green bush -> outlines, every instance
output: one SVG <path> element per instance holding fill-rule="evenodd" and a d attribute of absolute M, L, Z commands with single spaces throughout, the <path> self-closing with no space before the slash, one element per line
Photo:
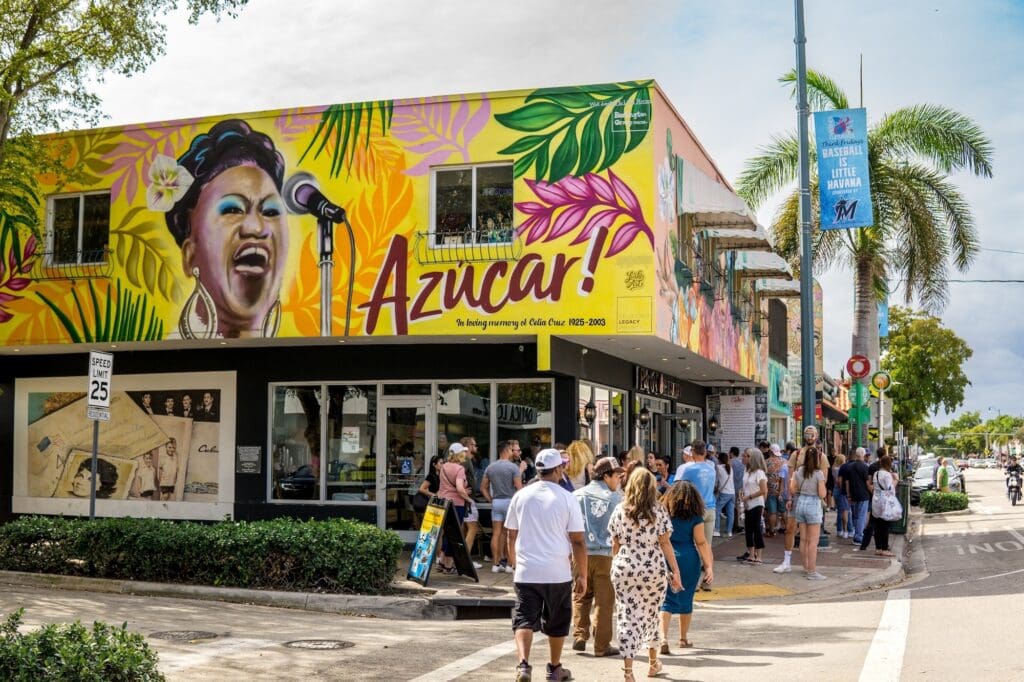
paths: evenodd
<path fill-rule="evenodd" d="M 930 491 L 921 494 L 921 505 L 925 513 L 937 513 L 963 510 L 968 508 L 968 496 L 964 493 L 947 493 Z"/>
<path fill-rule="evenodd" d="M 364 523 L 343 519 L 304 522 L 291 519 L 207 524 L 150 519 L 118 518 L 87 520 L 76 519 L 25 517 L 0 527 L 0 569 L 108 578 L 267 589 L 375 594 L 385 591 L 392 581 L 403 544 L 399 536 Z"/>
<path fill-rule="evenodd" d="M 9 616 L 0 629 L 0 679 L 14 681 L 34 682 L 41 680 L 88 682 L 138 682 L 161 681 L 165 679 L 157 668 L 157 654 L 149 646 L 141 635 L 127 631 L 126 626 L 115 627 L 96 621 L 90 630 L 78 622 L 71 624 L 47 624 L 36 630 L 22 634 L 18 630 L 24 610 L 20 610 Z"/>

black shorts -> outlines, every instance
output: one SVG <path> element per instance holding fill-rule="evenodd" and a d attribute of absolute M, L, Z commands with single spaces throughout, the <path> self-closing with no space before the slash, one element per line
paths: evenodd
<path fill-rule="evenodd" d="M 551 637 L 566 637 L 569 633 L 572 620 L 572 581 L 563 583 L 514 583 L 516 599 L 512 617 L 513 630 L 528 629 L 542 632 Z"/>

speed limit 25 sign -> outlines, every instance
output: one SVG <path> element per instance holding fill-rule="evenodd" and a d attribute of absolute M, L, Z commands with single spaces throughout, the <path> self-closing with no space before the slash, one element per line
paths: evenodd
<path fill-rule="evenodd" d="M 111 386 L 113 363 L 113 355 L 109 353 L 92 351 L 89 356 L 89 381 L 87 395 L 87 405 L 91 408 L 109 408 L 111 399 Z"/>

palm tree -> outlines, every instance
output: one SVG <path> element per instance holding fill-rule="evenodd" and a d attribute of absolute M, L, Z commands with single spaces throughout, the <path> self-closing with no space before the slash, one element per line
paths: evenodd
<path fill-rule="evenodd" d="M 954 171 L 967 170 L 981 177 L 992 177 L 992 144 L 974 120 L 944 106 L 925 104 L 899 109 L 882 117 L 868 130 L 868 156 L 874 225 L 856 230 L 819 230 L 818 185 L 813 139 L 810 143 L 814 270 L 823 271 L 845 260 L 854 272 L 855 320 L 852 352 L 870 357 L 873 367 L 878 367 L 877 303 L 892 279 L 903 283 L 906 304 L 916 298 L 927 311 L 935 312 L 944 307 L 948 296 L 947 267 L 949 260 L 960 272 L 968 268 L 979 247 L 970 206 L 948 176 Z M 771 228 L 776 248 L 797 265 L 800 247 L 799 190 L 794 187 L 799 171 L 798 137 L 793 133 L 775 138 L 746 163 L 738 183 L 738 192 L 754 209 L 781 190 L 790 191 L 774 217 Z M 820 111 L 850 108 L 848 98 L 835 81 L 818 71 L 807 71 L 808 100 L 812 109 Z M 795 90 L 796 72 L 792 71 L 778 79 Z"/>

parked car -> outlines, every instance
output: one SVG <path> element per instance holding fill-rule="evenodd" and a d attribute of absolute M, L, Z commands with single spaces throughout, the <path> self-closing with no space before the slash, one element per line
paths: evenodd
<path fill-rule="evenodd" d="M 985 464 L 985 468 L 994 469 L 999 468 L 998 462 L 993 458 L 989 458 L 984 460 Z"/>
<path fill-rule="evenodd" d="M 964 469 L 968 468 L 968 460 L 964 459 L 955 459 L 955 463 L 959 470 L 963 471 Z"/>
<path fill-rule="evenodd" d="M 977 458 L 971 458 L 967 461 L 970 468 L 980 468 L 981 459 Z"/>
<path fill-rule="evenodd" d="M 278 480 L 276 485 L 277 499 L 285 499 L 311 500 L 319 498 L 319 477 L 310 465 L 302 465 L 292 473 Z"/>
<path fill-rule="evenodd" d="M 933 463 L 916 469 L 912 480 L 910 492 L 910 501 L 912 505 L 920 505 L 920 498 L 922 493 L 935 490 L 935 473 L 937 465 Z M 966 492 L 966 485 L 962 473 L 955 467 L 946 465 L 950 475 L 949 485 L 950 491 Z"/>

